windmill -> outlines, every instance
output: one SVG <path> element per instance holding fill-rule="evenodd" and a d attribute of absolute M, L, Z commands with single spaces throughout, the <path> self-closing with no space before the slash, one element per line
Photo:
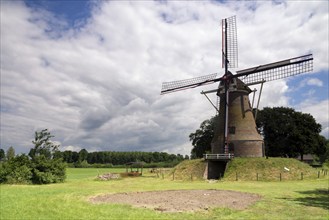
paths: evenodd
<path fill-rule="evenodd" d="M 263 140 L 256 128 L 255 117 L 249 99 L 249 94 L 253 91 L 248 87 L 252 85 L 260 84 L 262 89 L 263 83 L 288 77 L 311 71 L 313 68 L 313 58 L 312 54 L 305 55 L 237 71 L 236 74 L 232 74 L 228 68 L 236 68 L 238 64 L 237 32 L 236 27 L 236 17 L 234 16 L 228 18 L 222 19 L 222 68 L 224 68 L 224 75 L 218 78 L 216 73 L 190 79 L 168 82 L 163 82 L 162 87 L 161 94 L 165 94 L 219 82 L 218 89 L 200 92 L 210 100 L 207 95 L 209 93 L 216 93 L 220 101 L 218 105 L 212 104 L 217 110 L 219 115 L 217 125 L 215 128 L 214 137 L 212 141 L 211 154 L 204 155 L 207 160 L 230 160 L 234 154 L 235 157 L 260 157 L 264 156 L 264 151 Z"/>

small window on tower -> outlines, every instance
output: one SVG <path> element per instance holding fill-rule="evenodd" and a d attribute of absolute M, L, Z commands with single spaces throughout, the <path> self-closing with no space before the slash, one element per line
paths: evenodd
<path fill-rule="evenodd" d="M 231 126 L 233 127 L 229 127 L 229 133 L 231 134 L 235 134 L 235 126 Z"/>

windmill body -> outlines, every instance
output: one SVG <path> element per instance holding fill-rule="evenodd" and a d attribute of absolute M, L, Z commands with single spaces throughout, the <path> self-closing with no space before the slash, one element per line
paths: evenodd
<path fill-rule="evenodd" d="M 225 111 L 226 104 L 225 99 L 225 88 L 223 84 L 220 84 L 219 89 L 217 94 L 220 98 L 219 115 L 217 123 L 215 125 L 214 137 L 211 146 L 211 153 L 223 155 L 228 154 L 232 154 L 236 157 L 260 157 L 264 156 L 263 139 L 257 130 L 254 117 L 249 99 L 249 94 L 253 91 L 238 78 L 234 78 L 230 83 L 228 87 L 229 96 L 228 103 L 228 108 L 229 110 L 227 114 L 228 118 L 227 131 L 227 146 L 224 145 L 225 141 L 225 129 L 224 125 L 226 119 L 224 114 L 220 114 Z"/>

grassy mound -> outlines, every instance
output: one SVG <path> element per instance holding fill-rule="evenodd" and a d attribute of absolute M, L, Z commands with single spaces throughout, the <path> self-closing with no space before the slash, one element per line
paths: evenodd
<path fill-rule="evenodd" d="M 173 176 L 175 180 L 202 180 L 207 163 L 202 159 L 197 159 L 193 160 L 185 160 L 180 163 L 172 169 L 168 176 L 168 178 L 173 178 Z"/>
<path fill-rule="evenodd" d="M 257 180 L 257 175 L 259 181 L 280 181 L 280 173 L 281 175 L 281 180 L 292 180 L 309 179 L 313 179 L 317 178 L 318 171 L 307 164 L 299 161 L 295 159 L 287 158 L 234 158 L 234 160 L 230 161 L 227 165 L 226 171 L 224 177 L 225 180 Z"/>
<path fill-rule="evenodd" d="M 287 158 L 235 158 L 228 163 L 224 176 L 224 180 L 233 181 L 239 180 L 250 181 L 281 181 L 291 180 L 312 179 L 316 179 L 318 176 L 318 171 L 307 164 L 299 161 L 295 159 Z M 194 160 L 185 160 L 173 168 L 167 176 L 167 178 L 173 178 L 176 180 L 202 180 L 203 178 L 207 163 L 204 159 L 196 159 Z M 323 177 L 322 172 L 319 176 Z"/>

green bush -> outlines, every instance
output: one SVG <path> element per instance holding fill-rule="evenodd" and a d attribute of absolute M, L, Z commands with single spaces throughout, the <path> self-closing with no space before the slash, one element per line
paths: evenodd
<path fill-rule="evenodd" d="M 24 183 L 45 184 L 63 182 L 66 177 L 66 165 L 61 158 L 57 158 L 56 155 L 59 146 L 49 139 L 53 137 L 47 129 L 45 129 L 40 132 L 35 131 L 35 140 L 31 142 L 35 145 L 34 148 L 30 148 L 29 157 L 23 154 L 15 157 L 13 152 L 12 157 L 8 158 L 8 160 L 1 163 L 0 176 L 0 183 L 7 183 L 11 184 Z"/>
<path fill-rule="evenodd" d="M 66 164 L 61 161 L 63 160 L 59 159 L 50 159 L 52 160 L 47 159 L 43 154 L 32 159 L 33 168 L 32 171 L 33 175 L 32 178 L 32 182 L 36 184 L 45 184 L 62 182 L 65 180 L 66 176 L 65 172 Z"/>
<path fill-rule="evenodd" d="M 9 160 L 1 163 L 0 176 L 0 183 L 19 184 L 26 184 L 31 183 L 32 174 L 31 169 L 31 162 L 29 159 L 26 155 L 21 155 L 12 158 Z"/>
<path fill-rule="evenodd" d="M 87 164 L 89 163 L 85 160 L 81 161 L 79 161 L 75 163 L 74 162 L 74 167 L 77 168 L 90 168 L 90 164 Z"/>
<path fill-rule="evenodd" d="M 45 184 L 63 182 L 66 177 L 65 169 L 67 165 L 60 159 L 48 159 L 43 155 L 38 156 L 30 160 L 29 157 L 23 154 L 10 159 L 1 163 L 0 172 L 0 183 L 15 184 L 28 184 L 32 183 L 37 184 Z"/>

